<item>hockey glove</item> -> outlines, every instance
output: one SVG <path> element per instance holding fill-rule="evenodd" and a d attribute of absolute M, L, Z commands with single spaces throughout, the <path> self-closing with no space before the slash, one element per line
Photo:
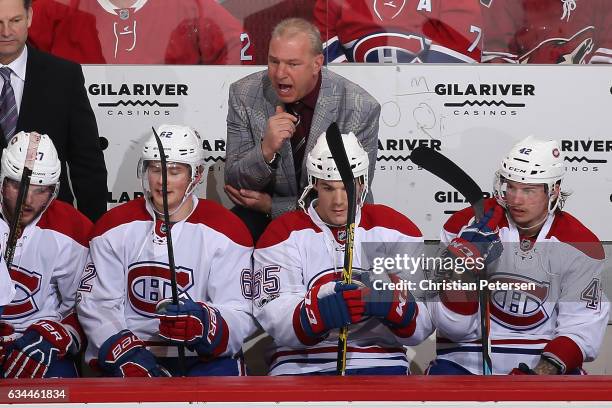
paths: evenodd
<path fill-rule="evenodd" d="M 130 330 L 125 329 L 120 332 L 112 336 L 105 341 L 100 348 L 98 355 L 99 360 L 98 364 L 105 372 L 115 377 L 171 377 L 170 373 L 164 368 L 158 364 L 155 357 L 150 351 L 146 349 L 144 342 L 134 335 Z"/>
<path fill-rule="evenodd" d="M 488 265 L 499 258 L 503 251 L 503 246 L 500 240 L 497 226 L 504 214 L 502 206 L 495 206 L 495 209 L 490 209 L 480 221 L 474 223 L 461 231 L 460 235 L 451 241 L 447 249 L 454 257 L 472 259 L 471 264 L 477 267 L 479 263 L 477 260 L 480 259 L 484 266 Z"/>
<path fill-rule="evenodd" d="M 190 299 L 181 299 L 179 305 L 168 303 L 166 299 L 158 304 L 158 312 L 160 336 L 176 344 L 184 344 L 189 350 L 197 352 L 200 356 L 216 356 L 222 353 L 227 348 L 227 326 L 219 311 L 201 302 L 197 303 Z"/>
<path fill-rule="evenodd" d="M 71 336 L 68 331 L 61 323 L 49 320 L 41 320 L 29 326 L 20 338 L 14 341 L 7 349 L 5 353 L 6 357 L 3 364 L 3 374 L 5 378 L 40 378 L 44 377 L 49 368 L 55 361 L 64 357 L 73 341 Z"/>
<path fill-rule="evenodd" d="M 399 329 L 407 327 L 412 321 L 415 315 L 416 309 L 416 304 L 414 298 L 406 289 L 400 290 L 395 289 L 393 290 L 389 289 L 389 283 L 397 284 L 401 283 L 399 277 L 395 275 L 379 274 L 381 275 L 368 275 L 368 279 L 364 282 L 369 289 L 366 296 L 365 311 L 364 315 L 379 318 L 382 323 L 394 329 Z M 374 281 L 380 280 L 382 284 L 374 286 Z"/>
<path fill-rule="evenodd" d="M 4 360 L 6 351 L 18 337 L 14 330 L 14 327 L 8 323 L 2 322 L 0 325 L 0 368 Z"/>
<path fill-rule="evenodd" d="M 518 367 L 518 368 L 511 369 L 513 370 L 508 374 L 511 375 L 536 375 L 535 371 L 534 371 L 528 367 L 526 363 L 520 363 Z"/>
<path fill-rule="evenodd" d="M 320 337 L 330 330 L 340 328 L 349 324 L 358 322 L 363 316 L 365 305 L 363 298 L 363 294 L 356 284 L 344 284 L 340 282 L 329 282 L 322 285 L 311 288 L 306 294 L 305 299 L 298 307 L 300 308 L 300 322 L 303 329 L 306 334 L 311 337 Z"/>

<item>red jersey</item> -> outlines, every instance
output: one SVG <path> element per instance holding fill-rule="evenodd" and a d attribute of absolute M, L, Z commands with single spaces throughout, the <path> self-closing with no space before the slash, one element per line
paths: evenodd
<path fill-rule="evenodd" d="M 227 11 L 213 0 L 137 0 L 130 8 L 117 8 L 108 0 L 37 0 L 33 5 L 34 15 L 32 25 L 29 31 L 29 40 L 35 47 L 61 57 L 80 63 L 133 64 L 253 64 L 253 52 L 248 34 L 242 28 L 239 22 Z"/>
<path fill-rule="evenodd" d="M 604 0 L 480 0 L 483 6 L 484 34 L 483 62 L 571 64 L 580 63 L 612 63 L 612 2 Z"/>
<path fill-rule="evenodd" d="M 481 57 L 482 31 L 481 11 L 475 0 L 421 0 L 417 1 L 399 0 L 316 0 L 314 18 L 324 40 L 324 53 L 327 62 L 439 62 L 479 62 Z"/>

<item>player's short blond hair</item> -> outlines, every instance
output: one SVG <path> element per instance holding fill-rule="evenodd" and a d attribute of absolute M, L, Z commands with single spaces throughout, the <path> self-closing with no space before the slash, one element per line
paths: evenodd
<path fill-rule="evenodd" d="M 316 26 L 303 18 L 287 18 L 278 23 L 274 28 L 272 32 L 271 38 L 290 38 L 302 33 L 307 35 L 311 44 L 311 49 L 314 55 L 318 55 L 323 53 L 323 49 L 320 32 Z"/>

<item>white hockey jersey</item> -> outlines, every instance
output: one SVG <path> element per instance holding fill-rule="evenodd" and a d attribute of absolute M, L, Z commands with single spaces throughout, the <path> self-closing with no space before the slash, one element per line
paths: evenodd
<path fill-rule="evenodd" d="M 519 290 L 500 287 L 491 291 L 490 302 L 491 319 L 492 361 L 494 374 L 507 374 L 521 362 L 533 368 L 539 360 L 541 354 L 545 353 L 564 363 L 568 372 L 580 367 L 583 361 L 592 361 L 597 355 L 608 323 L 609 303 L 602 291 L 602 273 L 605 257 L 602 245 L 594 234 L 566 211 L 548 217 L 534 243 L 520 237 L 516 226 L 505 217 L 499 226 L 504 249 L 501 257 L 488 267 L 489 282 L 502 284 L 531 283 L 529 290 Z M 476 292 L 446 291 L 427 304 L 437 330 L 437 357 L 455 362 L 475 374 L 482 374 L 480 322 Z M 472 222 L 473 212 L 470 207 L 455 214 L 447 221 L 441 234 L 441 243 L 448 243 L 459 234 L 462 228 Z M 493 198 L 485 203 L 485 210 L 497 204 Z"/>
<path fill-rule="evenodd" d="M 11 279 L 5 262 L 0 262 L 0 307 L 1 307 L 9 303 L 14 297 L 16 293 L 14 284 Z M 0 219 L 0 232 L 3 237 L 8 237 L 9 227 L 3 219 Z M 5 244 L 0 247 L 0 256 L 4 255 L 6 248 Z"/>
<path fill-rule="evenodd" d="M 163 221 L 154 218 L 152 210 L 142 197 L 110 210 L 95 225 L 90 243 L 92 260 L 85 269 L 79 288 L 80 300 L 78 304 L 79 317 L 89 340 L 85 358 L 88 363 L 97 358 L 99 348 L 108 338 L 124 329 L 128 329 L 148 344 L 155 355 L 162 357 L 176 357 L 178 350 L 159 337 L 159 321 L 155 316 L 156 305 L 160 300 L 171 297 L 170 273 Z M 195 207 L 189 217 L 172 225 L 172 236 L 179 297 L 204 302 L 218 309 L 226 323 L 229 334 L 224 340 L 227 344 L 222 354 L 229 357 L 240 351 L 244 338 L 253 332 L 255 327 L 251 312 L 251 302 L 244 298 L 241 277 L 251 272 L 252 239 L 247 229 L 238 217 L 217 203 L 193 197 Z"/>
<path fill-rule="evenodd" d="M 81 330 L 76 318 L 75 309 L 75 297 L 80 277 L 88 255 L 88 238 L 93 224 L 74 207 L 55 199 L 42 215 L 26 226 L 17 244 L 10 272 L 16 291 L 16 295 L 10 304 L 5 306 L 1 320 L 12 325 L 17 333 L 22 333 L 28 326 L 42 319 L 57 321 L 63 321 L 68 330 L 82 342 Z M 2 247 L 5 248 L 9 229 L 3 220 Z"/>
<path fill-rule="evenodd" d="M 338 330 L 331 330 L 330 335 L 314 345 L 304 336 L 299 319 L 299 306 L 308 290 L 314 286 L 341 279 L 344 255 L 344 245 L 338 242 L 334 233 L 320 218 L 311 204 L 307 214 L 301 211 L 288 213 L 274 220 L 268 227 L 258 242 L 254 255 L 254 279 L 253 292 L 255 316 L 261 325 L 274 339 L 269 358 L 271 375 L 296 374 L 334 371 L 336 367 Z M 430 317 L 425 306 L 419 301 L 409 330 L 399 335 L 375 318 L 367 318 L 360 322 L 349 326 L 346 370 L 373 367 L 397 366 L 410 367 L 403 345 L 416 345 L 429 336 L 433 330 Z M 401 251 L 413 251 L 407 255 L 421 256 L 423 249 L 423 238 L 419 230 L 408 218 L 385 206 L 367 204 L 357 213 L 354 246 L 353 269 L 354 275 L 371 270 L 371 253 L 391 256 L 399 246 Z"/>

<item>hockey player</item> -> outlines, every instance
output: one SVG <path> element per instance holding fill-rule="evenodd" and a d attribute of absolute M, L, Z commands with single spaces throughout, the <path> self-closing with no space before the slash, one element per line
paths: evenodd
<path fill-rule="evenodd" d="M 10 275 L 18 292 L 12 302 L 4 307 L 0 321 L 0 340 L 2 375 L 7 378 L 60 377 L 78 377 L 75 358 L 85 340 L 74 311 L 76 290 L 88 253 L 88 237 L 92 226 L 90 221 L 72 206 L 55 199 L 59 190 L 60 162 L 55 148 L 48 135 L 41 135 L 27 197 L 24 202 L 19 225 L 21 232 L 10 269 Z M 7 224 L 11 223 L 16 215 L 16 202 L 30 138 L 39 134 L 19 132 L 9 142 L 2 154 L 0 176 L 2 207 L 3 249 L 5 249 L 8 232 Z"/>
<path fill-rule="evenodd" d="M 515 145 L 504 159 L 496 175 L 495 196 L 485 202 L 486 215 L 480 222 L 470 225 L 473 214 L 471 207 L 456 213 L 445 223 L 440 240 L 449 245 L 450 252 L 463 257 L 484 258 L 487 264 L 490 293 L 490 309 L 493 374 L 566 374 L 579 373 L 583 362 L 593 360 L 597 356 L 608 321 L 609 303 L 602 291 L 602 272 L 605 257 L 602 245 L 594 234 L 570 214 L 562 210 L 567 194 L 561 189 L 565 171 L 559 144 L 555 141 L 542 141 L 529 137 Z M 438 331 L 437 358 L 429 368 L 429 374 L 482 374 L 478 304 L 475 291 L 467 288 L 463 291 L 442 291 L 437 299 L 428 305 Z"/>
<path fill-rule="evenodd" d="M 34 17 L 29 33 L 29 41 L 38 48 L 58 56 L 81 63 L 136 64 L 252 64 L 254 52 L 249 36 L 234 17 L 214 0 L 116 0 L 36 0 L 33 5 Z"/>
<path fill-rule="evenodd" d="M 607 0 L 592 0 L 587 2 L 574 0 L 481 0 L 484 23 L 484 41 L 482 62 L 501 63 L 561 64 L 598 63 L 612 63 L 612 3 Z"/>
<path fill-rule="evenodd" d="M 167 171 L 167 193 L 180 306 L 168 305 L 171 292 L 166 233 L 168 227 L 163 221 L 163 203 L 160 156 L 154 135 L 145 143 L 138 169 L 145 196 L 112 209 L 95 224 L 91 242 L 91 262 L 85 270 L 79 289 L 82 299 L 78 305 L 78 311 L 89 340 L 85 360 L 111 376 L 165 376 L 178 373 L 176 343 L 187 346 L 187 375 L 243 375 L 242 359 L 233 357 L 239 354 L 243 340 L 254 330 L 254 322 L 250 314 L 251 304 L 242 294 L 242 275 L 250 276 L 252 242 L 248 230 L 236 216 L 215 202 L 196 198 L 194 191 L 204 175 L 204 155 L 201 137 L 187 126 L 161 125 L 158 130 L 168 162 Z"/>
<path fill-rule="evenodd" d="M 409 373 L 409 364 L 403 345 L 417 345 L 433 331 L 428 311 L 406 288 L 394 290 L 381 286 L 383 282 L 400 282 L 400 274 L 372 273 L 372 255 L 391 256 L 402 250 L 410 256 L 421 256 L 423 247 L 423 238 L 418 228 L 406 217 L 386 206 L 364 204 L 368 187 L 368 156 L 353 133 L 341 135 L 355 178 L 359 180 L 359 188 L 353 264 L 354 279 L 363 283 L 341 284 L 347 214 L 347 195 L 323 133 L 307 157 L 308 184 L 299 200 L 303 211 L 293 211 L 273 220 L 258 242 L 254 255 L 255 269 L 253 283 L 254 313 L 261 326 L 274 338 L 270 358 L 270 374 L 336 374 L 338 328 L 350 325 L 348 339 L 347 374 L 390 374 L 405 375 Z M 304 202 L 311 190 L 317 191 L 318 198 L 307 206 Z"/>
<path fill-rule="evenodd" d="M 473 0 L 456 0 L 451 2 L 442 0 L 423 0 L 412 2 L 401 0 L 382 1 L 370 0 L 316 0 L 314 18 L 324 40 L 325 63 L 346 62 L 374 62 L 397 63 L 425 62 L 430 63 L 469 63 L 480 62 L 482 39 L 482 19 L 478 3 Z"/>

